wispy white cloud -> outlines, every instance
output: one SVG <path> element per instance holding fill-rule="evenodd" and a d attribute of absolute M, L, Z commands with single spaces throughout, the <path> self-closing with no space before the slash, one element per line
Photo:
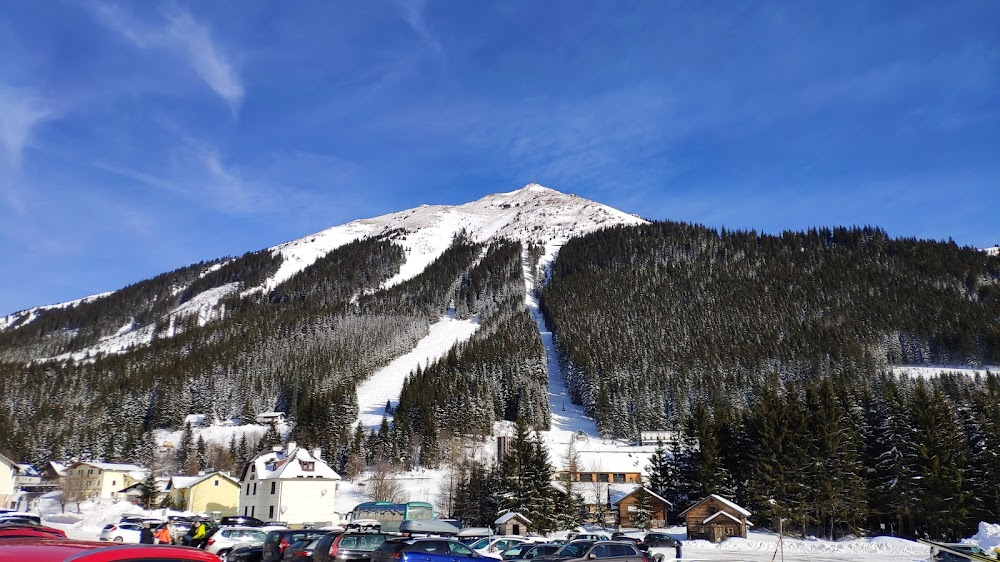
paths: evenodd
<path fill-rule="evenodd" d="M 22 155 L 26 147 L 30 145 L 33 133 L 39 124 L 56 116 L 56 112 L 46 100 L 29 91 L 10 87 L 0 84 L 0 196 L 7 205 L 22 215 L 26 215 L 28 210 L 19 186 Z"/>
<path fill-rule="evenodd" d="M 168 15 L 169 22 L 168 33 L 174 43 L 187 52 L 189 59 L 195 70 L 218 95 L 227 101 L 234 113 L 238 111 L 244 96 L 244 88 L 232 64 L 213 41 L 206 26 L 198 22 L 189 13 L 178 11 Z"/>
<path fill-rule="evenodd" d="M 445 51 L 442 45 L 433 32 L 427 22 L 425 17 L 426 11 L 426 0 L 400 0 L 397 4 L 399 5 L 403 13 L 404 18 L 408 24 L 418 36 L 422 43 L 432 51 L 434 55 L 442 59 L 445 59 Z"/>
<path fill-rule="evenodd" d="M 9 167 L 19 167 L 24 148 L 29 144 L 34 130 L 40 123 L 55 116 L 55 112 L 45 100 L 28 91 L 9 87 L 0 84 L 0 145 L 2 145 L 4 158 Z"/>
<path fill-rule="evenodd" d="M 185 59 L 202 80 L 220 97 L 226 101 L 234 115 L 238 112 L 246 92 L 239 75 L 229 56 L 217 45 L 208 26 L 197 20 L 189 13 L 176 6 L 164 14 L 163 25 L 149 26 L 138 22 L 123 12 L 108 4 L 94 4 L 94 10 L 99 20 L 139 48 L 158 48 L 168 50 Z"/>

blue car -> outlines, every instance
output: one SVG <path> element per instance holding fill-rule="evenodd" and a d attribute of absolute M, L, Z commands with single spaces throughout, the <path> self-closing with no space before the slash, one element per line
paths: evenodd
<path fill-rule="evenodd" d="M 411 538 L 388 540 L 372 553 L 371 562 L 468 562 L 472 561 L 483 562 L 482 555 L 474 551 L 468 546 L 456 540 L 428 537 L 430 538 Z"/>

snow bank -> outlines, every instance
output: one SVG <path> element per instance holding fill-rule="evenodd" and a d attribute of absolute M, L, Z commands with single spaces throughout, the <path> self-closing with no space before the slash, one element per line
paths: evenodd
<path fill-rule="evenodd" d="M 1000 547 L 1000 524 L 993 524 L 980 521 L 977 534 L 970 538 L 962 541 L 976 544 L 982 549 L 987 552 L 993 552 L 993 549 Z"/>

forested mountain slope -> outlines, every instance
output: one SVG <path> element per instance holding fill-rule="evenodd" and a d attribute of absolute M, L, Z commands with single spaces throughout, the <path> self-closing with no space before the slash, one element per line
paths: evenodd
<path fill-rule="evenodd" d="M 543 294 L 544 309 L 567 361 L 567 377 L 572 393 L 588 407 L 606 433 L 629 436 L 644 428 L 667 427 L 678 414 L 683 417 L 696 402 L 718 400 L 746 406 L 756 387 L 774 378 L 785 380 L 840 373 L 879 373 L 889 364 L 998 364 L 1000 355 L 1000 259 L 949 243 L 890 238 L 876 228 L 819 229 L 776 236 L 715 230 L 695 225 L 664 222 L 642 226 L 614 228 L 569 241 L 562 249 Z"/>
<path fill-rule="evenodd" d="M 666 222 L 601 231 L 566 243 L 543 292 L 544 311 L 559 341 L 570 390 L 594 416 L 604 434 L 632 437 L 644 429 L 674 429 L 682 438 L 653 462 L 650 486 L 678 506 L 709 493 L 721 493 L 750 508 L 764 524 L 784 517 L 804 534 L 863 533 L 884 523 L 909 536 L 960 537 L 1000 507 L 1000 376 L 954 374 L 924 379 L 893 376 L 887 367 L 896 363 L 1000 364 L 1000 259 L 956 244 L 891 238 L 876 228 L 817 229 L 775 236 L 715 230 L 696 225 Z"/>

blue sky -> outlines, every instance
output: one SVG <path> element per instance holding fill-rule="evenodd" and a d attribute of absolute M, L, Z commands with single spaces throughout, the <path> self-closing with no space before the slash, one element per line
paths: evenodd
<path fill-rule="evenodd" d="M 817 225 L 877 224 L 896 236 L 948 239 L 982 248 L 1000 239 L 1000 1 L 749 2 L 731 1 L 348 1 L 130 2 L 9 0 L 0 8 L 0 314 L 114 289 L 190 263 L 267 247 L 331 226 L 427 203 L 456 204 L 533 181 L 652 218 L 776 232 Z"/>

